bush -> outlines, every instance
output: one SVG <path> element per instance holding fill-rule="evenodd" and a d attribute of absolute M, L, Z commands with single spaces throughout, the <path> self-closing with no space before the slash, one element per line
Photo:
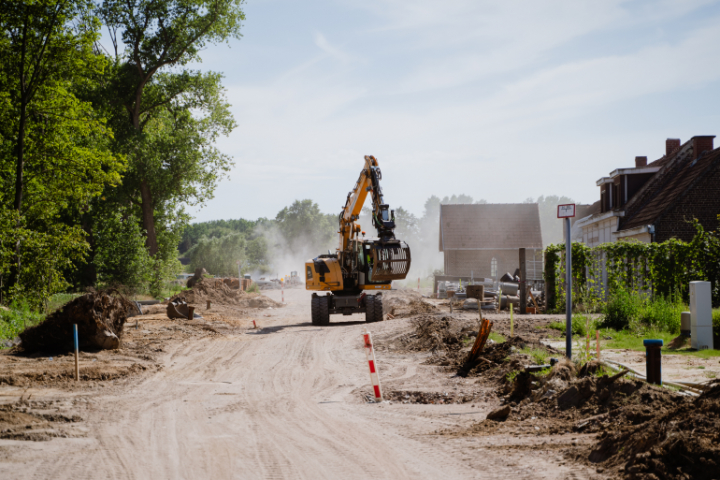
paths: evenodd
<path fill-rule="evenodd" d="M 589 331 L 591 332 L 596 329 L 596 321 L 591 319 L 591 318 L 581 314 L 577 314 L 572 316 L 572 331 L 573 335 L 577 335 L 585 337 Z M 564 332 L 566 331 L 566 323 L 558 321 L 559 322 L 553 322 L 547 327 Z"/>
<path fill-rule="evenodd" d="M 634 295 L 624 289 L 620 289 L 612 294 L 611 294 L 605 307 L 599 325 L 603 328 L 609 328 L 617 330 L 623 330 L 629 328 L 632 321 L 636 319 L 641 308 L 642 300 L 638 294 Z"/>
<path fill-rule="evenodd" d="M 246 291 L 249 293 L 259 293 L 260 290 L 258 284 L 256 283 L 252 283 L 248 288 Z"/>

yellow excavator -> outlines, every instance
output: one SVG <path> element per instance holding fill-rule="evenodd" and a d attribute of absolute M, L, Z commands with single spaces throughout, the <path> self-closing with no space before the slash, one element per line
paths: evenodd
<path fill-rule="evenodd" d="M 305 262 L 306 290 L 327 292 L 324 296 L 313 292 L 311 304 L 312 324 L 317 325 L 328 325 L 331 314 L 350 315 L 354 313 L 365 313 L 366 322 L 375 322 L 383 320 L 382 290 L 390 290 L 393 280 L 405 279 L 409 271 L 411 259 L 410 250 L 407 244 L 395 238 L 395 214 L 384 201 L 380 183 L 382 176 L 378 161 L 372 156 L 364 156 L 365 163 L 355 187 L 348 195 L 345 206 L 339 216 L 339 247 L 336 252 L 321 255 Z M 377 238 L 366 238 L 357 221 L 369 193 L 372 199 L 372 222 L 377 231 Z"/>

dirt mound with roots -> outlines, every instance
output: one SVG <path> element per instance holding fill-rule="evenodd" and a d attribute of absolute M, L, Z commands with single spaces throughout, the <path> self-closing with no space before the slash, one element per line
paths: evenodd
<path fill-rule="evenodd" d="M 663 402 L 659 405 L 657 399 L 668 394 L 657 392 L 644 394 L 650 400 L 633 410 L 626 408 L 623 413 L 627 418 L 628 422 L 602 432 L 599 444 L 589 453 L 589 461 L 615 467 L 627 477 L 649 479 L 688 479 L 707 480 L 719 478 L 720 466 L 720 381 L 715 381 L 710 389 L 693 400 L 683 397 L 674 397 L 672 402 Z"/>
<path fill-rule="evenodd" d="M 86 294 L 72 300 L 51 314 L 41 323 L 26 329 L 20 335 L 22 351 L 29 353 L 37 351 L 50 352 L 66 352 L 74 349 L 73 330 L 73 324 L 78 324 L 79 348 L 84 349 L 112 349 L 119 348 L 124 326 L 129 312 L 136 308 L 133 303 L 115 291 L 100 291 Z"/>
<path fill-rule="evenodd" d="M 192 289 L 181 292 L 170 299 L 170 301 L 181 299 L 190 304 L 200 305 L 205 304 L 209 301 L 213 304 L 218 305 L 227 305 L 236 306 L 244 308 L 278 308 L 284 305 L 258 293 L 247 293 L 237 289 L 233 289 L 223 282 L 212 279 L 202 279 L 194 285 Z"/>

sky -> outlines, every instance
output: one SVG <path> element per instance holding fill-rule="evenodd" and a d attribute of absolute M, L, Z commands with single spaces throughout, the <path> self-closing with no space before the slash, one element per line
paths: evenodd
<path fill-rule="evenodd" d="M 247 0 L 242 39 L 206 48 L 202 63 L 194 67 L 223 73 L 228 96 L 238 127 L 217 146 L 234 159 L 235 166 L 203 208 L 189 208 L 196 220 L 272 217 L 296 199 L 311 198 L 325 213 L 339 213 L 362 168 L 364 155 L 375 155 L 382 169 L 385 198 L 392 208 L 401 206 L 420 216 L 429 196 L 464 194 L 493 203 L 514 203 L 542 195 L 565 195 L 582 204 L 600 199 L 596 180 L 621 167 L 634 167 L 634 156 L 648 156 L 649 162 L 664 155 L 665 139 L 720 134 L 720 3 L 708 0 L 598 1 L 362 0 Z"/>

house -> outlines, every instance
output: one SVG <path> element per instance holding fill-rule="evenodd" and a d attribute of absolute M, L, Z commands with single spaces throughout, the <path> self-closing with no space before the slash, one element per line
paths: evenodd
<path fill-rule="evenodd" d="M 519 248 L 526 248 L 526 264 L 527 278 L 529 282 L 542 280 L 542 238 L 538 205 L 534 204 L 453 204 L 440 206 L 439 251 L 444 253 L 444 275 L 460 278 L 491 278 L 496 279 L 507 272 L 514 273 L 519 266 Z"/>
<path fill-rule="evenodd" d="M 696 232 L 688 221 L 696 217 L 706 229 L 716 230 L 720 208 L 720 149 L 713 149 L 714 136 L 695 136 L 682 145 L 680 139 L 666 139 L 666 155 L 648 164 L 646 156 L 635 157 L 635 168 L 619 168 L 597 181 L 600 191 L 600 198 L 596 205 L 596 211 L 577 221 L 572 230 L 579 229 L 582 241 L 590 247 L 609 242 L 634 239 L 643 242 L 661 242 L 673 238 L 690 241 Z"/>

